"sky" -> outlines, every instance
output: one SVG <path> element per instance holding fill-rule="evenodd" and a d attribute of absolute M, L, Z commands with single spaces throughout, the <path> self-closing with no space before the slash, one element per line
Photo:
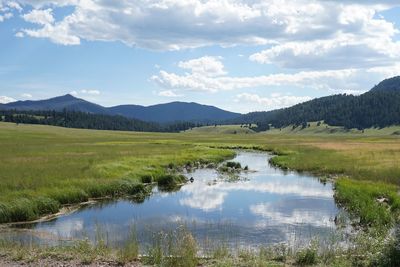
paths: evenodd
<path fill-rule="evenodd" d="M 400 75 L 400 0 L 348 0 L 344 1 L 324 0 L 105 0 L 0 0 L 0 103 L 22 100 L 45 99 L 69 93 L 81 98 L 106 106 L 125 104 L 149 105 L 176 101 L 195 102 L 219 107 L 228 110 L 243 113 L 253 111 L 270 110 L 289 106 L 315 98 L 335 94 L 360 94 L 368 90 L 385 78 Z"/>

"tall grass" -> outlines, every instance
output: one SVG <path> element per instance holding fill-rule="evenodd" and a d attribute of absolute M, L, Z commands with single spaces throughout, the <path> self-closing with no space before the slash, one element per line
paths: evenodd
<path fill-rule="evenodd" d="M 62 205 L 69 205 L 87 201 L 91 198 L 98 198 L 108 196 L 113 197 L 123 195 L 135 195 L 141 200 L 149 194 L 149 188 L 142 185 L 157 182 L 162 186 L 170 188 L 185 181 L 182 177 L 170 172 L 175 171 L 167 168 L 172 162 L 175 166 L 182 166 L 188 163 L 207 162 L 219 162 L 235 154 L 231 151 L 190 144 L 176 139 L 176 135 L 164 134 L 143 134 L 120 132 L 94 131 L 67 129 L 54 127 L 19 125 L 0 123 L 0 140 L 2 148 L 0 155 L 0 222 L 9 222 L 33 220 L 45 215 L 57 212 Z"/>
<path fill-rule="evenodd" d="M 333 177 L 337 175 L 349 177 L 349 179 L 339 179 L 336 184 L 336 197 L 353 215 L 360 218 L 360 222 L 367 226 L 382 227 L 386 229 L 394 224 L 400 207 L 400 201 L 397 193 L 400 185 L 400 139 L 396 136 L 330 135 L 250 134 L 210 134 L 205 132 L 173 134 L 100 131 L 68 129 L 44 126 L 18 125 L 0 122 L 0 141 L 2 153 L 0 153 L 0 222 L 22 221 L 35 219 L 41 216 L 57 212 L 62 205 L 78 203 L 93 198 L 108 196 L 114 197 L 124 194 L 138 194 L 142 200 L 148 192 L 148 187 L 142 183 L 176 184 L 182 181 L 176 175 L 177 167 L 188 165 L 195 166 L 199 163 L 220 162 L 233 156 L 234 152 L 223 148 L 250 148 L 274 152 L 279 155 L 272 159 L 272 163 L 284 168 L 321 174 Z M 379 204 L 377 198 L 384 198 L 388 200 Z"/>
<path fill-rule="evenodd" d="M 400 208 L 400 197 L 398 193 L 398 188 L 395 186 L 382 183 L 366 182 L 351 180 L 352 179 L 341 178 L 336 183 L 336 192 L 335 197 L 339 203 L 340 203 L 354 215 L 358 217 L 361 224 L 365 226 L 384 227 L 388 227 L 392 226 L 395 220 L 395 216 L 399 214 Z"/>

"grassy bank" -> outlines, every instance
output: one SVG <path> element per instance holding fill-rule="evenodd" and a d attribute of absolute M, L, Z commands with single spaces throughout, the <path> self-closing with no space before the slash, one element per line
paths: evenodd
<path fill-rule="evenodd" d="M 233 156 L 234 152 L 227 150 L 215 149 L 179 141 L 174 135 L 146 134 L 66 129 L 54 127 L 18 125 L 1 123 L 0 128 L 0 140 L 2 151 L 0 155 L 0 222 L 24 221 L 36 219 L 41 216 L 57 212 L 62 205 L 73 204 L 86 201 L 90 198 L 95 198 L 107 196 L 118 196 L 126 194 L 146 194 L 146 189 L 142 183 L 158 183 L 167 188 L 183 182 L 182 177 L 175 174 L 176 167 L 188 164 L 192 165 L 200 163 L 217 162 Z"/>
<path fill-rule="evenodd" d="M 369 186 L 371 182 L 393 184 L 390 205 L 398 202 L 397 195 L 393 193 L 400 184 L 400 139 L 396 136 L 367 136 L 295 135 L 247 134 L 191 133 L 169 134 L 80 130 L 43 126 L 20 125 L 0 123 L 0 141 L 2 149 L 0 156 L 0 221 L 3 222 L 35 219 L 39 216 L 57 211 L 61 205 L 85 201 L 89 198 L 133 193 L 145 190 L 139 185 L 143 183 L 173 181 L 181 182 L 178 176 L 169 176 L 177 166 L 192 165 L 198 162 L 217 162 L 232 156 L 233 152 L 222 148 L 248 147 L 273 151 L 279 155 L 271 160 L 274 164 L 283 168 L 314 172 L 320 175 L 341 175 L 360 181 L 356 187 Z M 384 196 L 387 192 L 378 186 L 377 192 L 369 196 L 372 202 L 379 195 Z M 338 192 L 351 187 L 347 185 L 338 187 Z M 349 203 L 351 199 L 347 198 L 344 202 Z"/>
<path fill-rule="evenodd" d="M 295 248 L 283 244 L 255 249 L 238 248 L 233 249 L 217 243 L 205 253 L 200 251 L 196 241 L 189 231 L 183 226 L 173 231 L 154 233 L 152 243 L 144 246 L 137 241 L 134 227 L 126 234 L 130 236 L 123 245 L 117 248 L 109 246 L 100 233 L 94 244 L 84 240 L 58 246 L 40 246 L 30 243 L 23 245 L 0 239 L 0 266 L 12 265 L 37 266 L 78 266 L 82 265 L 99 266 L 147 266 L 184 267 L 207 266 L 213 267 L 236 266 L 351 266 L 400 266 L 400 254 L 396 247 L 399 243 L 390 242 L 382 248 L 385 241 L 381 238 L 371 239 L 369 235 L 359 234 L 354 241 L 355 246 L 341 247 L 333 241 L 319 248 L 317 240 L 311 241 L 308 246 Z M 145 251 L 141 255 L 140 251 Z"/>
<path fill-rule="evenodd" d="M 128 194 L 147 194 L 147 184 L 155 182 L 163 186 L 183 182 L 175 171 L 180 166 L 222 161 L 233 156 L 234 151 L 222 148 L 254 148 L 273 152 L 279 155 L 272 159 L 272 163 L 283 168 L 311 172 L 336 179 L 336 198 L 353 216 L 364 227 L 379 229 L 378 233 L 386 233 L 398 220 L 400 198 L 398 193 L 400 182 L 400 137 L 392 135 L 334 135 L 320 134 L 300 135 L 261 133 L 250 135 L 244 132 L 226 133 L 203 131 L 174 134 L 142 133 L 80 130 L 43 126 L 20 125 L 0 123 L 0 142 L 2 150 L 0 154 L 0 222 L 29 220 L 58 211 L 62 205 L 85 201 L 90 198 Z M 390 242 L 385 242 L 385 247 L 380 242 L 381 252 L 387 248 L 387 253 L 396 253 L 391 250 Z M 368 253 L 368 245 L 360 245 L 364 250 L 356 254 Z M 256 252 L 251 252 L 249 258 L 257 258 Z M 377 239 L 385 234 L 374 234 L 373 238 Z M 222 262 L 220 266 L 229 266 Z"/>

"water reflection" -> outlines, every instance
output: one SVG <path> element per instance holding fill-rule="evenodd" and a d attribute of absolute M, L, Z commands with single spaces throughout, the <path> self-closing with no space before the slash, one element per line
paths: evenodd
<path fill-rule="evenodd" d="M 292 172 L 286 172 L 273 168 L 268 165 L 269 156 L 263 153 L 249 152 L 240 152 L 234 160 L 240 162 L 242 166 L 248 165 L 251 171 L 241 174 L 241 179 L 235 182 L 228 181 L 220 176 L 214 169 L 200 169 L 187 174 L 188 178 L 193 177 L 194 181 L 183 186 L 178 192 L 166 192 L 155 190 L 154 194 L 140 203 L 124 200 L 104 202 L 87 207 L 69 215 L 61 217 L 51 222 L 44 222 L 31 226 L 36 231 L 53 233 L 65 238 L 82 237 L 95 238 L 96 228 L 101 227 L 116 245 L 123 241 L 129 228 L 133 223 L 139 234 L 139 241 L 148 242 L 149 232 L 173 229 L 184 223 L 195 236 L 201 245 L 205 240 L 221 242 L 221 240 L 229 244 L 236 245 L 254 246 L 284 242 L 289 242 L 293 239 L 307 240 L 314 235 L 321 237 L 328 235 L 336 229 L 333 220 L 338 211 L 333 198 L 333 193 L 331 184 L 322 185 L 317 179 L 307 176 Z"/>

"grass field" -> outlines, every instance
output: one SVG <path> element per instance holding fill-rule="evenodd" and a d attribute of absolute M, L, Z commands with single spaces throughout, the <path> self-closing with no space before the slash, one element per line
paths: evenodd
<path fill-rule="evenodd" d="M 250 129 L 246 126 L 247 127 L 242 127 L 239 125 L 217 125 L 215 126 L 210 126 L 196 127 L 192 129 L 185 131 L 186 133 L 205 134 L 251 134 L 256 133 L 251 129 Z"/>
<path fill-rule="evenodd" d="M 273 158 L 273 163 L 281 167 L 336 177 L 336 198 L 355 216 L 360 217 L 360 223 L 366 226 L 388 229 L 398 218 L 400 206 L 399 188 L 400 184 L 400 138 L 396 135 L 371 132 L 367 134 L 281 134 L 270 132 L 249 134 L 231 126 L 217 130 L 212 127 L 177 134 L 120 132 L 69 129 L 45 126 L 20 125 L 0 123 L 0 222 L 31 220 L 36 219 L 40 216 L 58 211 L 62 205 L 81 202 L 94 197 L 110 196 L 135 193 L 143 190 L 142 182 L 160 182 L 177 166 L 198 162 L 218 162 L 233 156 L 234 152 L 225 148 L 254 148 L 275 152 L 278 156 Z M 385 206 L 378 202 L 377 198 L 386 198 Z M 385 130 L 389 134 L 393 129 Z"/>

